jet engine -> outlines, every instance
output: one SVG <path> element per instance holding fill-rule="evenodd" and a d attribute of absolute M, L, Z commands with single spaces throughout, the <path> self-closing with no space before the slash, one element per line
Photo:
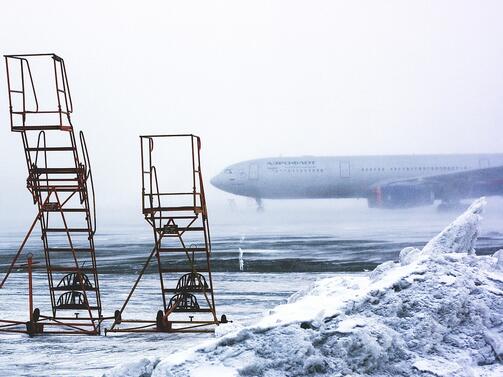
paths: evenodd
<path fill-rule="evenodd" d="M 368 206 L 371 208 L 386 208 L 390 209 L 399 208 L 409 208 L 429 205 L 433 204 L 435 197 L 432 188 L 426 185 L 405 183 L 398 183 L 379 186 L 375 186 L 371 191 L 368 197 Z"/>

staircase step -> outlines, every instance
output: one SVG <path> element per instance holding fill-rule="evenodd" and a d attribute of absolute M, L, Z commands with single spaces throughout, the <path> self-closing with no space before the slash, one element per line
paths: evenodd
<path fill-rule="evenodd" d="M 59 287 L 54 287 L 50 289 L 53 291 L 84 291 L 83 289 L 76 287 L 61 286 Z M 91 288 L 86 288 L 85 291 L 88 292 L 95 292 L 96 290 L 97 289 L 93 287 Z"/>
<path fill-rule="evenodd" d="M 177 309 L 179 308 L 175 309 L 174 313 L 212 313 L 213 311 L 213 310 L 209 308 L 191 309 Z"/>
<path fill-rule="evenodd" d="M 43 152 L 62 151 L 74 151 L 77 149 L 73 147 L 29 147 L 25 149 L 27 150 L 25 151 L 34 152 Z"/>
<path fill-rule="evenodd" d="M 178 227 L 175 229 L 179 232 L 194 231 L 204 231 L 204 227 L 195 227 L 192 226 L 188 227 Z M 159 232 L 164 230 L 164 228 L 156 228 L 156 232 L 157 230 Z M 165 233 L 168 234 L 175 234 L 176 236 L 176 233 Z"/>
<path fill-rule="evenodd" d="M 177 206 L 175 207 L 159 207 L 145 208 L 143 212 L 145 213 L 143 214 L 149 214 L 153 212 L 168 211 L 173 211 L 171 212 L 178 211 L 187 211 L 200 212 L 202 211 L 202 207 L 186 206 Z"/>
<path fill-rule="evenodd" d="M 192 215 L 190 216 L 156 216 L 150 217 L 152 216 L 146 216 L 147 219 L 161 220 L 180 219 L 196 219 L 197 217 L 197 215 Z"/>
<path fill-rule="evenodd" d="M 77 177 L 71 177 L 55 178 L 53 177 L 47 178 L 43 176 L 39 177 L 34 178 L 36 179 L 31 179 L 32 181 L 35 180 L 38 182 L 75 182 L 79 180 L 79 178 Z"/>
<path fill-rule="evenodd" d="M 30 173 L 31 172 L 35 174 L 71 174 L 83 172 L 83 168 L 77 168 L 74 167 L 70 168 L 36 168 L 30 169 Z"/>
<path fill-rule="evenodd" d="M 172 253 L 181 252 L 205 252 L 208 250 L 205 248 L 164 248 L 162 247 L 157 250 L 160 252 L 174 252 Z"/>
<path fill-rule="evenodd" d="M 60 310 L 71 310 L 69 309 L 76 310 L 87 310 L 88 308 L 91 310 L 98 310 L 101 308 L 98 306 L 89 306 L 81 304 L 62 304 L 64 305 L 56 306 L 55 305 L 55 309 Z"/>
<path fill-rule="evenodd" d="M 176 293 L 189 292 L 187 293 L 195 292 L 200 293 L 204 292 L 211 293 L 212 291 L 213 290 L 208 288 L 204 290 L 202 289 L 184 289 L 186 290 L 167 288 L 169 289 L 163 289 L 163 292 L 168 293 Z"/>
<path fill-rule="evenodd" d="M 161 268 L 161 272 L 164 273 L 189 273 L 193 271 L 190 267 L 186 267 L 184 268 Z M 196 266 L 195 271 L 198 272 L 209 272 L 208 268 L 207 267 L 201 268 L 197 268 Z"/>
<path fill-rule="evenodd" d="M 28 126 L 16 126 L 12 127 L 12 131 L 27 131 L 46 130 L 59 130 L 68 131 L 72 129 L 72 127 L 71 126 L 51 125 L 32 125 Z"/>
<path fill-rule="evenodd" d="M 40 186 L 34 185 L 36 186 L 31 186 L 33 189 L 38 191 L 45 192 L 51 191 L 64 192 L 66 192 L 85 191 L 84 187 L 74 186 L 63 185 L 57 186 L 59 185 L 49 186 Z"/>
<path fill-rule="evenodd" d="M 47 250 L 48 252 L 63 253 L 67 252 L 71 254 L 72 250 L 71 248 L 48 248 Z M 73 250 L 77 253 L 89 253 L 94 252 L 94 250 L 89 248 L 74 248 Z"/>
<path fill-rule="evenodd" d="M 96 273 L 96 269 L 91 267 L 87 267 L 79 268 L 67 266 L 51 266 L 49 271 L 56 272 L 79 272 L 79 271 L 83 273 Z"/>
<path fill-rule="evenodd" d="M 55 208 L 47 209 L 43 209 L 44 212 L 61 212 L 59 211 L 68 212 L 85 212 L 88 210 L 85 208 L 66 208 L 64 207 L 60 209 L 53 209 Z"/>
<path fill-rule="evenodd" d="M 47 228 L 46 227 L 45 232 L 54 233 L 62 232 L 66 233 L 67 231 L 70 232 L 82 233 L 91 232 L 91 230 L 87 228 L 67 228 L 69 229 L 61 228 Z"/>

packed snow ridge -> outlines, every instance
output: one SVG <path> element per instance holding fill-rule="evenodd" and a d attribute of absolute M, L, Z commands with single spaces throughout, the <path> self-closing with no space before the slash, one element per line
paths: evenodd
<path fill-rule="evenodd" d="M 218 328 L 218 338 L 196 349 L 172 355 L 162 360 L 142 360 L 113 369 L 105 376 L 143 376 L 147 377 L 210 376 L 357 376 L 503 376 L 503 249 L 492 256 L 475 256 L 474 249 L 485 201 L 482 197 L 421 250 L 409 247 L 401 250 L 399 262 L 385 262 L 367 275 L 346 275 L 320 280 L 307 290 L 293 295 L 286 304 L 277 307 L 251 327 L 241 328 L 234 324 L 223 325 Z"/>

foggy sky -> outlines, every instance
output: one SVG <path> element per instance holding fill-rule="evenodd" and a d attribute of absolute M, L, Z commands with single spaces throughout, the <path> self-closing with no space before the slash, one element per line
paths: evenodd
<path fill-rule="evenodd" d="M 75 109 L 72 119 L 75 127 L 85 132 L 92 159 L 101 224 L 118 222 L 143 223 L 140 213 L 139 134 L 188 132 L 200 135 L 203 141 L 203 163 L 210 209 L 226 206 L 229 195 L 210 187 L 209 179 L 229 164 L 252 158 L 297 155 L 323 155 L 502 152 L 503 88 L 503 3 L 499 1 L 236 1 L 78 1 L 3 1 L 0 13 L 0 50 L 1 54 L 53 52 L 65 58 Z M 26 171 L 20 137 L 9 130 L 5 75 L 3 65 L 0 74 L 0 196 L 0 226 L 28 226 L 35 212 L 25 185 Z"/>

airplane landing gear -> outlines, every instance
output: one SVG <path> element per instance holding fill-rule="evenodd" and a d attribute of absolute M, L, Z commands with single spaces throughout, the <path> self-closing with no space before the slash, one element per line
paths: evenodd
<path fill-rule="evenodd" d="M 261 198 L 255 198 L 257 205 L 257 212 L 263 212 L 264 210 L 263 202 Z"/>

